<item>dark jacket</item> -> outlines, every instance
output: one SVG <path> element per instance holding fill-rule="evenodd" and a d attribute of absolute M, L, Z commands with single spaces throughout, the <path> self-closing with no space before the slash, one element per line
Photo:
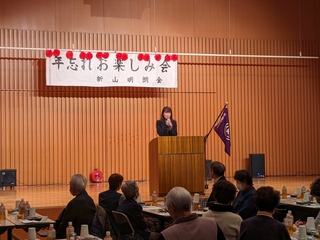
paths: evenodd
<path fill-rule="evenodd" d="M 209 207 L 209 203 L 213 201 L 214 201 L 213 192 L 212 190 L 211 193 L 208 199 L 207 203 L 207 207 Z M 220 177 L 217 181 L 217 182 L 222 180 L 226 180 L 225 176 L 224 175 Z"/>
<path fill-rule="evenodd" d="M 240 240 L 258 240 L 256 239 L 263 240 L 289 240 L 291 239 L 287 230 L 284 224 L 272 218 L 267 216 L 258 215 L 256 216 L 245 220 L 241 223 L 240 234 Z"/>
<path fill-rule="evenodd" d="M 251 217 L 255 216 L 257 212 L 257 210 L 254 205 L 253 196 L 254 195 L 256 191 L 254 187 L 252 186 L 251 186 L 246 189 L 242 191 L 238 192 L 238 194 L 233 205 L 235 212 L 236 213 L 237 213 L 241 216 L 243 220 Z"/>
<path fill-rule="evenodd" d="M 56 221 L 55 227 L 56 231 L 56 238 L 66 238 L 66 229 L 68 225 L 68 222 L 72 222 L 75 231 L 78 236 L 80 235 L 81 225 L 86 223 L 90 227 L 96 211 L 96 208 L 93 200 L 84 189 L 82 192 L 81 192 L 67 204 L 66 208 L 63 210 Z"/>
<path fill-rule="evenodd" d="M 121 194 L 115 191 L 116 190 L 109 189 L 109 190 L 102 192 L 99 195 L 99 205 L 103 207 L 106 210 L 112 211 L 116 211 L 118 207 Z"/>
<path fill-rule="evenodd" d="M 172 127 L 171 131 L 164 121 L 160 120 L 157 120 L 156 125 L 157 132 L 159 136 L 177 136 L 177 123 L 176 121 L 172 119 L 171 121 L 172 123 Z"/>
<path fill-rule="evenodd" d="M 117 211 L 124 213 L 128 218 L 137 234 L 141 236 L 145 239 L 149 239 L 150 233 L 147 229 L 147 225 L 144 219 L 142 208 L 134 199 L 126 199 L 120 203 L 117 209 Z"/>

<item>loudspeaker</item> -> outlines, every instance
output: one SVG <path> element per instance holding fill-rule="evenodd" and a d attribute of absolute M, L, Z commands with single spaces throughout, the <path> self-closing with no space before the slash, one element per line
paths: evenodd
<path fill-rule="evenodd" d="M 263 154 L 249 154 L 249 159 L 250 165 L 251 175 L 253 178 L 256 177 L 265 177 L 265 155 Z"/>
<path fill-rule="evenodd" d="M 206 180 L 210 180 L 212 179 L 210 173 L 210 166 L 212 162 L 212 160 L 205 160 L 205 178 Z"/>
<path fill-rule="evenodd" d="M 0 170 L 0 188 L 9 186 L 12 187 L 16 186 L 16 170 L 14 169 L 7 169 L 3 170 Z"/>

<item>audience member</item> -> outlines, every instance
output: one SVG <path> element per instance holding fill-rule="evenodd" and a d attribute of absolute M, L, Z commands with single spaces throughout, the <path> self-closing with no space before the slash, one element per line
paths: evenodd
<path fill-rule="evenodd" d="M 224 235 L 214 219 L 212 218 L 206 218 L 200 217 L 196 214 L 192 214 L 191 210 L 192 198 L 189 192 L 185 189 L 181 187 L 175 187 L 171 189 L 167 195 L 166 202 L 167 210 L 171 216 L 173 220 L 173 224 L 161 232 L 161 236 L 160 239 L 173 240 L 197 239 L 206 240 L 216 240 L 225 239 Z"/>
<path fill-rule="evenodd" d="M 211 217 L 215 219 L 218 225 L 221 229 L 224 235 L 227 240 L 239 240 L 240 236 L 240 227 L 242 219 L 239 215 L 234 213 L 233 207 L 231 204 L 235 198 L 237 190 L 233 183 L 226 180 L 221 180 L 214 184 L 212 192 L 212 195 L 215 200 L 209 203 L 209 210 L 203 214 L 203 217 Z"/>
<path fill-rule="evenodd" d="M 116 211 L 118 207 L 120 199 L 122 194 L 117 192 L 120 188 L 122 184 L 123 180 L 123 176 L 119 174 L 115 173 L 114 173 L 109 176 L 108 180 L 109 186 L 109 190 L 100 193 L 99 196 L 99 205 L 103 207 L 106 210 L 112 211 Z"/>
<path fill-rule="evenodd" d="M 257 215 L 248 219 L 244 220 L 241 224 L 240 233 L 240 240 L 277 240 L 289 240 L 291 239 L 287 230 L 284 224 L 276 220 L 272 217 L 274 210 L 278 204 L 280 200 L 280 193 L 271 187 L 265 186 L 259 188 L 254 195 L 254 203 L 258 211 Z"/>
<path fill-rule="evenodd" d="M 234 178 L 236 181 L 236 185 L 239 191 L 233 205 L 235 212 L 240 215 L 243 220 L 256 215 L 257 210 L 256 209 L 253 202 L 253 196 L 256 190 L 253 186 L 253 183 L 252 178 L 248 172 L 249 171 L 243 170 L 239 170 L 235 172 Z"/>
<path fill-rule="evenodd" d="M 319 204 L 320 202 L 320 178 L 318 178 L 311 184 L 310 189 L 311 190 L 310 193 L 313 197 L 315 197 L 316 200 Z M 320 224 L 320 210 L 316 218 L 315 219 L 315 224 L 316 230 L 317 228 Z"/>
<path fill-rule="evenodd" d="M 66 238 L 66 229 L 68 225 L 68 222 L 72 222 L 75 231 L 77 235 L 80 235 L 81 225 L 86 223 L 90 227 L 93 219 L 95 215 L 96 209 L 95 204 L 93 200 L 88 194 L 86 190 L 87 179 L 83 175 L 79 174 L 76 174 L 71 177 L 70 184 L 70 193 L 75 197 L 69 202 L 64 210 L 60 214 L 55 224 L 56 234 L 57 239 Z"/>
<path fill-rule="evenodd" d="M 126 199 L 122 201 L 119 205 L 117 209 L 117 211 L 122 212 L 127 216 L 131 223 L 136 233 L 144 239 L 157 239 L 160 235 L 159 233 L 155 232 L 150 232 L 148 229 L 147 224 L 144 219 L 142 208 L 136 201 L 136 200 L 139 195 L 139 189 L 135 181 L 128 181 L 123 184 L 122 183 L 121 189 Z"/>
<path fill-rule="evenodd" d="M 225 166 L 220 162 L 218 161 L 213 161 L 210 166 L 210 173 L 211 177 L 214 181 L 214 184 L 218 182 L 219 181 L 226 180 L 224 174 L 226 170 Z M 207 207 L 208 207 L 210 202 L 214 200 L 213 193 L 213 189 L 208 199 L 207 203 Z M 213 186 L 214 188 L 214 185 Z"/>

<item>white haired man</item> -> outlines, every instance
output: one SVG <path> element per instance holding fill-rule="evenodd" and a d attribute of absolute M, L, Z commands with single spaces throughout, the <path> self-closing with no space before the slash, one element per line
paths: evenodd
<path fill-rule="evenodd" d="M 204 240 L 224 240 L 225 238 L 221 230 L 213 218 L 206 218 L 198 217 L 198 215 L 191 212 L 192 199 L 191 195 L 185 188 L 181 187 L 175 187 L 171 189 L 167 195 L 166 202 L 167 210 L 171 216 L 174 221 L 172 225 L 161 232 L 161 236 L 160 239 L 171 240 L 199 239 Z"/>

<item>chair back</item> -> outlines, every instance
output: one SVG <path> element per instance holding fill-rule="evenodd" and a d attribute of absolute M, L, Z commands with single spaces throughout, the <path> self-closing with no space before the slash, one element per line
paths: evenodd
<path fill-rule="evenodd" d="M 112 211 L 113 215 L 118 226 L 119 232 L 119 238 L 129 235 L 134 236 L 135 234 L 134 228 L 133 227 L 130 221 L 126 215 L 124 213 L 116 211 Z"/>

